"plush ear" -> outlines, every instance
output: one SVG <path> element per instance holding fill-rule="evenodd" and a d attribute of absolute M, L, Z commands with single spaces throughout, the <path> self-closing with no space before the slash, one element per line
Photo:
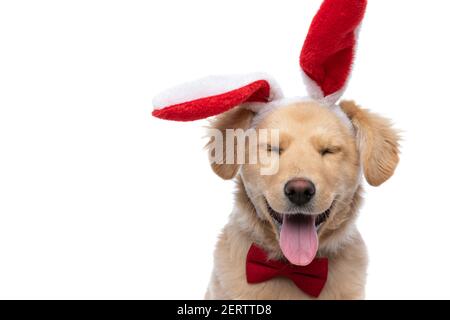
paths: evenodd
<path fill-rule="evenodd" d="M 363 19 L 367 4 L 367 0 L 324 0 L 320 8 L 312 22 L 301 52 L 300 61 L 302 73 L 307 89 L 309 96 L 327 105 L 331 105 L 335 104 L 343 93 L 346 85 L 350 76 L 352 65 L 354 58 L 359 28 Z"/>
<path fill-rule="evenodd" d="M 226 129 L 241 129 L 246 130 L 250 127 L 254 114 L 251 110 L 244 108 L 238 107 L 216 117 L 210 121 L 210 129 L 213 129 L 220 133 L 223 140 L 222 149 L 222 155 L 226 155 L 226 146 L 229 146 L 231 143 L 234 144 L 234 159 L 233 164 L 227 164 L 224 159 L 221 163 L 211 162 L 211 167 L 216 174 L 223 179 L 228 180 L 234 178 L 238 172 L 240 167 L 236 160 L 237 142 L 233 137 L 233 141 L 226 141 L 231 138 L 226 133 Z M 211 137 L 208 143 L 205 147 L 211 156 L 211 152 L 217 152 L 216 150 L 212 150 L 215 137 Z"/>
<path fill-rule="evenodd" d="M 344 101 L 340 103 L 342 109 L 347 115 L 353 124 L 355 131 L 365 177 L 369 184 L 373 186 L 379 186 L 392 176 L 399 161 L 399 136 L 396 130 L 392 128 L 391 122 L 387 119 L 379 116 L 359 107 L 352 101 Z"/>
<path fill-rule="evenodd" d="M 198 120 L 221 114 L 243 104 L 259 102 L 259 106 L 263 105 L 268 102 L 279 99 L 283 97 L 282 91 L 274 79 L 268 75 L 263 73 L 252 73 L 241 75 L 211 76 L 188 83 L 183 84 L 167 90 L 155 97 L 153 101 L 154 109 L 152 115 L 161 119 L 177 121 L 191 121 Z"/>

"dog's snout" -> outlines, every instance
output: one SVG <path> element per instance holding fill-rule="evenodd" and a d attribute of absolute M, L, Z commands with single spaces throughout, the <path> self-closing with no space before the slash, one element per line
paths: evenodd
<path fill-rule="evenodd" d="M 304 179 L 295 179 L 291 180 L 285 185 L 284 190 L 285 194 L 289 200 L 293 203 L 297 205 L 304 205 L 310 201 L 314 196 L 316 191 L 315 186 L 311 181 Z"/>

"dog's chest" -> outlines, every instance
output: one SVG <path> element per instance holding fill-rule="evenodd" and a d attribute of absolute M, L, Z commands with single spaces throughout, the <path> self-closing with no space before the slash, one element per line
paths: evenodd
<path fill-rule="evenodd" d="M 215 263 L 212 277 L 207 296 L 213 299 L 262 299 L 305 300 L 314 298 L 304 292 L 295 285 L 292 280 L 284 277 L 276 277 L 267 281 L 255 284 L 248 284 L 246 274 L 246 242 L 241 242 L 239 249 L 230 252 L 230 244 L 222 245 L 220 240 L 215 253 Z M 365 255 L 358 255 L 358 258 L 354 257 L 350 258 L 344 255 L 337 259 L 329 259 L 328 272 L 328 276 L 327 281 L 318 299 L 360 299 L 364 298 L 364 291 L 366 276 L 367 260 Z M 349 247 L 347 253 L 355 250 L 355 248 Z"/>

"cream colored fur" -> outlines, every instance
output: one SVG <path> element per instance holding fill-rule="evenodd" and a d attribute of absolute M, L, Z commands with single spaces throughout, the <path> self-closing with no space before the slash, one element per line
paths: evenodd
<path fill-rule="evenodd" d="M 268 212 L 266 202 L 282 212 L 288 204 L 282 193 L 282 186 L 293 177 L 306 177 L 316 183 L 317 193 L 312 210 L 319 212 L 325 210 L 333 200 L 334 205 L 329 218 L 319 230 L 319 250 L 317 256 L 329 258 L 329 270 L 328 279 L 319 299 L 363 299 L 365 294 L 366 273 L 368 258 L 363 240 L 356 227 L 355 222 L 361 203 L 361 171 L 371 185 L 380 185 L 392 175 L 398 162 L 398 136 L 391 127 L 389 121 L 360 108 L 352 102 L 341 102 L 341 107 L 353 123 L 354 130 L 349 130 L 334 113 L 314 103 L 305 102 L 275 111 L 259 124 L 260 128 L 279 128 L 281 132 L 280 144 L 283 149 L 280 159 L 280 170 L 275 176 L 260 176 L 257 165 L 212 165 L 213 170 L 224 179 L 236 178 L 237 189 L 234 209 L 218 240 L 214 256 L 214 267 L 205 299 L 310 299 L 310 297 L 297 288 L 289 279 L 277 278 L 258 284 L 247 284 L 245 272 L 245 260 L 250 244 L 255 243 L 264 248 L 272 259 L 283 259 L 279 244 L 279 230 Z M 221 130 L 232 128 L 248 128 L 254 114 L 248 110 L 236 109 L 213 120 L 212 126 Z M 327 157 L 320 155 L 320 150 L 330 146 L 338 150 Z"/>

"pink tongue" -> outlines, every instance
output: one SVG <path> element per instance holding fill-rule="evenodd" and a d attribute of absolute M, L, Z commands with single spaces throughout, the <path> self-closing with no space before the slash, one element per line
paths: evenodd
<path fill-rule="evenodd" d="M 318 245 L 318 239 L 315 224 L 315 219 L 313 216 L 295 215 L 285 215 L 282 224 L 280 238 L 280 246 L 285 257 L 293 264 L 301 266 L 305 266 L 311 263 L 317 253 Z"/>

